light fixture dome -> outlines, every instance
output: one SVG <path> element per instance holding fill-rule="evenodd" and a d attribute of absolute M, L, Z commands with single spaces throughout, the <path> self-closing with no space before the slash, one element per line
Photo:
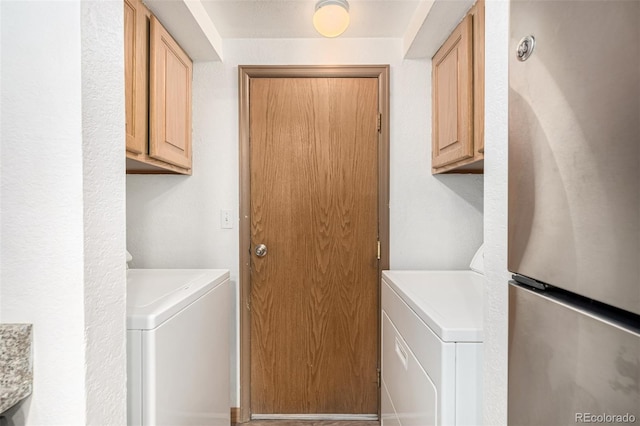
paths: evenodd
<path fill-rule="evenodd" d="M 316 5 L 313 20 L 314 27 L 320 34 L 326 37 L 337 37 L 345 31 L 349 25 L 350 20 L 349 15 L 349 5 L 347 0 L 319 0 Z"/>

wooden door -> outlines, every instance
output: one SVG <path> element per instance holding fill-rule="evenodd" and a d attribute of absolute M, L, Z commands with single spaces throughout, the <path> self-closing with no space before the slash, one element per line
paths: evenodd
<path fill-rule="evenodd" d="M 456 28 L 434 56 L 432 62 L 433 73 L 432 78 L 433 93 L 432 168 L 436 169 L 458 161 L 473 157 L 474 153 L 473 126 L 473 26 L 472 16 L 468 15 Z"/>
<path fill-rule="evenodd" d="M 191 169 L 191 101 L 192 61 L 156 18 L 152 16 L 150 26 L 150 127 L 149 156 L 186 169 Z"/>
<path fill-rule="evenodd" d="M 378 364 L 378 313 L 379 305 L 378 270 L 378 80 L 374 78 L 253 78 L 249 96 L 251 224 L 251 411 L 255 414 L 378 414 L 377 368 Z M 258 258 L 254 251 L 258 243 L 267 245 L 267 255 Z"/>

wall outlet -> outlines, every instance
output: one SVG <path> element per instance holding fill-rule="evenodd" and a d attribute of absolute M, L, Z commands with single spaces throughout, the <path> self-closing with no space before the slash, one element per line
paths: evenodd
<path fill-rule="evenodd" d="M 233 229 L 232 212 L 229 210 L 221 210 L 220 212 L 220 216 L 221 228 L 226 229 Z"/>

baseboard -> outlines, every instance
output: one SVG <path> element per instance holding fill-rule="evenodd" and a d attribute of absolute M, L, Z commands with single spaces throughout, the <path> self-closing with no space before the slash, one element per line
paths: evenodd
<path fill-rule="evenodd" d="M 335 414 L 326 413 L 322 414 L 252 414 L 251 419 L 254 420 L 288 420 L 311 421 L 328 421 L 332 422 L 339 421 L 347 421 L 351 422 L 362 421 L 377 421 L 379 418 L 377 414 Z"/>
<path fill-rule="evenodd" d="M 231 425 L 239 422 L 240 412 L 240 408 L 238 407 L 231 407 L 230 412 Z"/>

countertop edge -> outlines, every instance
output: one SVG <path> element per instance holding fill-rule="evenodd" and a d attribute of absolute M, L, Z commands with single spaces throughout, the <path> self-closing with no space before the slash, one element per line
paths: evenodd
<path fill-rule="evenodd" d="M 0 328 L 0 414 L 10 409 L 32 393 L 33 380 L 32 363 L 32 356 L 33 324 L 1 323 Z"/>
<path fill-rule="evenodd" d="M 26 384 L 5 388 L 0 389 L 0 415 L 6 411 L 14 406 L 24 399 L 31 395 L 32 391 L 32 383 L 26 383 Z"/>

